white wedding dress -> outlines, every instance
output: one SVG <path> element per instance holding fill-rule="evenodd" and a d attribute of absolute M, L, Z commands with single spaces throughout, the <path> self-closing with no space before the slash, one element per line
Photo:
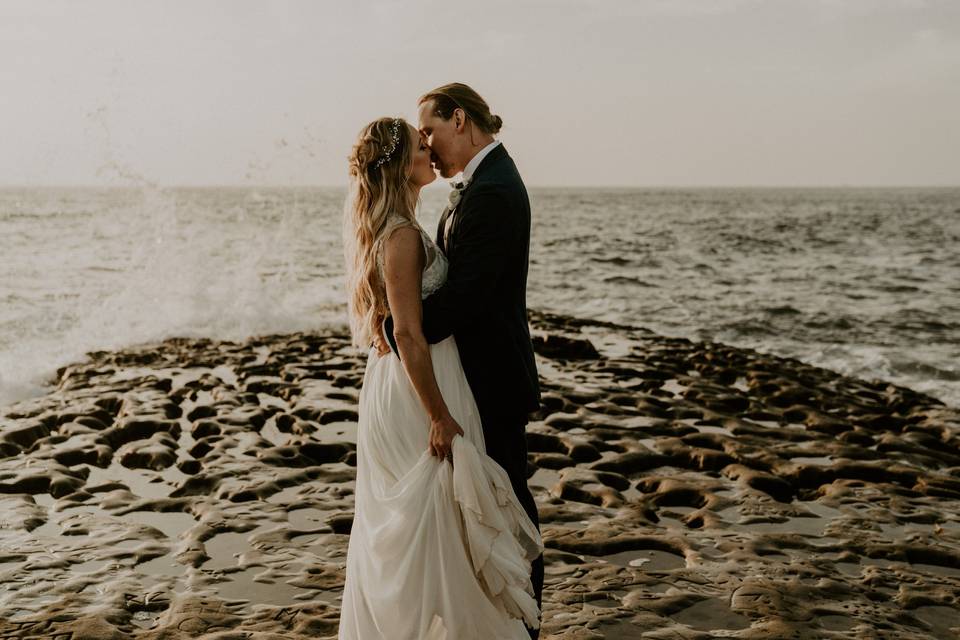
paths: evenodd
<path fill-rule="evenodd" d="M 339 630 L 339 640 L 528 640 L 524 624 L 539 627 L 539 612 L 530 579 L 530 563 L 543 551 L 542 538 L 515 495 L 506 472 L 487 455 L 477 407 L 462 368 L 457 346 L 452 336 L 429 346 L 436 380 L 452 415 L 465 432 L 454 438 L 452 464 L 428 454 L 430 421 L 398 357 L 392 353 L 381 357 L 371 348 L 360 394 L 354 522 L 350 536 Z M 427 256 L 421 283 L 424 298 L 444 284 L 447 270 L 446 257 L 418 224 Z M 391 221 L 384 238 L 397 227 L 412 224 L 400 218 Z"/>

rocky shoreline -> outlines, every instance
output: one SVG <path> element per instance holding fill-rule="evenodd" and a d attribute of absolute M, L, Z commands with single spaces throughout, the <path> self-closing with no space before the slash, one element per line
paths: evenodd
<path fill-rule="evenodd" d="M 543 637 L 557 640 L 759 638 L 954 638 L 960 631 L 960 411 L 909 389 L 847 377 L 796 361 L 720 344 L 662 337 L 640 328 L 534 313 L 531 318 L 544 392 L 542 411 L 528 425 L 531 485 L 539 502 L 547 560 Z M 351 348 L 344 332 L 331 331 L 261 336 L 240 342 L 177 338 L 114 352 L 92 352 L 87 360 L 62 369 L 50 394 L 0 410 L 0 639 L 335 639 L 347 541 L 352 520 L 357 396 L 366 356 Z"/>

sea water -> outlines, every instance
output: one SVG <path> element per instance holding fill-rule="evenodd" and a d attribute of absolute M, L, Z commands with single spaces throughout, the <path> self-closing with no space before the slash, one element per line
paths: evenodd
<path fill-rule="evenodd" d="M 662 334 L 720 341 L 792 357 L 852 375 L 891 380 L 960 406 L 960 189 L 530 189 L 533 216 L 528 298 L 530 308 L 648 327 Z M 6 188 L 0 193 L 0 406 L 41 392 L 57 368 L 93 350 L 112 349 L 172 336 L 203 336 L 227 339 L 345 324 L 342 239 L 343 189 L 329 188 Z M 425 190 L 419 219 L 433 232 L 446 197 L 444 188 Z"/>

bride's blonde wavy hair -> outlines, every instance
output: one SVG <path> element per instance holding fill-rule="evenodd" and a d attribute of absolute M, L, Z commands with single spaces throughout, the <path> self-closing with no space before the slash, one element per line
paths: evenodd
<path fill-rule="evenodd" d="M 388 313 L 385 284 L 381 280 L 377 263 L 389 217 L 396 214 L 416 224 L 415 217 L 417 194 L 410 181 L 415 141 L 406 120 L 386 117 L 371 122 L 361 131 L 349 157 L 350 190 L 345 203 L 343 231 L 347 281 L 348 311 L 353 344 L 362 348 L 369 347 Z M 394 131 L 397 139 L 394 147 Z"/>

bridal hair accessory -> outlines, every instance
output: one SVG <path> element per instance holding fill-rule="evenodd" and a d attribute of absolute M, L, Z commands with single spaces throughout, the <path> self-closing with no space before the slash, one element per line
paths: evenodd
<path fill-rule="evenodd" d="M 395 118 L 392 123 L 390 131 L 391 139 L 390 144 L 385 153 L 374 163 L 374 167 L 378 168 L 389 161 L 399 142 L 400 118 Z"/>
<path fill-rule="evenodd" d="M 453 189 L 448 196 L 449 205 L 451 209 L 455 208 L 459 202 L 462 192 L 470 182 L 469 179 L 461 182 L 450 182 L 450 184 Z"/>

